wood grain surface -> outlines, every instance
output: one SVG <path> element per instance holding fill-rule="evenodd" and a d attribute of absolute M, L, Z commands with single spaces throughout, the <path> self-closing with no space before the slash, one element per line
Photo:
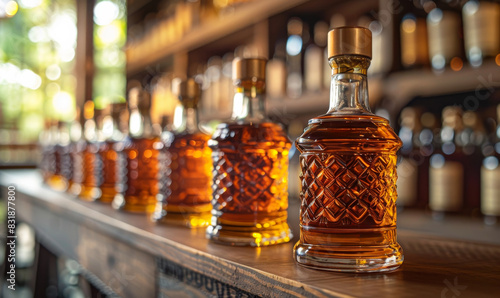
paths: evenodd
<path fill-rule="evenodd" d="M 43 185 L 39 173 L 34 170 L 11 170 L 0 172 L 0 184 L 4 186 L 15 184 L 17 191 L 17 216 L 33 226 L 44 244 L 51 250 L 75 259 L 106 283 L 119 294 L 130 297 L 169 296 L 162 293 L 161 283 L 172 285 L 172 280 L 158 277 L 157 260 L 164 260 L 253 295 L 268 297 L 397 297 L 493 297 L 500 292 L 500 246 L 440 238 L 398 229 L 399 240 L 404 250 L 405 261 L 402 267 L 393 273 L 377 274 L 351 274 L 320 271 L 304 268 L 296 264 L 292 257 L 293 242 L 297 239 L 298 209 L 293 203 L 290 212 L 290 225 L 295 231 L 295 237 L 290 243 L 262 248 L 224 246 L 208 242 L 205 238 L 203 229 L 190 230 L 182 227 L 158 225 L 151 223 L 145 215 L 118 212 L 107 205 L 82 201 L 63 193 L 56 192 Z M 5 196 L 5 186 L 1 196 Z"/>

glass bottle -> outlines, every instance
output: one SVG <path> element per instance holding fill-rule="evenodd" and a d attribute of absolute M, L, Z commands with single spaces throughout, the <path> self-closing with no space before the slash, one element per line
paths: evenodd
<path fill-rule="evenodd" d="M 286 90 L 288 98 L 297 98 L 301 96 L 303 91 L 302 62 L 303 46 L 304 42 L 303 38 L 304 32 L 304 25 L 301 19 L 297 18 L 291 18 L 288 22 L 287 26 L 288 36 L 286 44 L 286 53 L 287 75 Z"/>
<path fill-rule="evenodd" d="M 266 59 L 247 59 L 236 58 L 233 63 L 233 76 L 235 91 L 232 118 L 230 122 L 218 125 L 209 143 L 213 151 L 212 155 L 214 168 L 213 177 L 212 221 L 207 230 L 207 238 L 217 242 L 233 245 L 265 246 L 289 241 L 292 236 L 287 223 L 288 193 L 288 155 L 291 143 L 280 125 L 271 122 L 266 116 L 264 96 Z"/>
<path fill-rule="evenodd" d="M 326 39 L 327 33 L 329 28 L 326 22 L 320 21 L 315 24 L 314 29 L 313 41 L 306 49 L 304 55 L 304 81 L 306 90 L 314 92 L 320 92 L 322 89 L 323 77 L 323 72 L 317 70 L 319 69 L 323 69 L 323 65 L 325 62 L 323 55 L 327 40 Z"/>
<path fill-rule="evenodd" d="M 446 65 L 453 64 L 453 60 L 458 61 L 461 66 L 462 59 L 461 22 L 460 15 L 450 10 L 446 10 L 444 11 L 438 8 L 434 8 L 427 16 L 427 30 L 428 38 L 429 56 L 432 68 L 437 71 L 443 71 Z"/>
<path fill-rule="evenodd" d="M 83 161 L 82 152 L 85 147 L 85 141 L 82 137 L 83 132 L 81 119 L 85 119 L 85 114 L 89 112 L 85 112 L 85 105 L 81 112 L 77 110 L 77 116 L 75 120 L 71 123 L 70 130 L 70 161 L 66 164 L 67 170 L 71 172 L 69 181 L 68 192 L 73 193 L 77 191 L 80 187 L 80 183 L 83 169 Z"/>
<path fill-rule="evenodd" d="M 118 159 L 117 164 L 118 174 L 116 188 L 117 193 L 114 198 L 112 204 L 113 208 L 131 212 L 150 213 L 154 211 L 156 203 L 156 196 L 158 192 L 157 178 L 158 174 L 158 150 L 154 149 L 154 144 L 160 141 L 160 138 L 154 134 L 150 115 L 151 101 L 149 94 L 140 87 L 133 87 L 129 93 L 129 108 L 130 112 L 129 123 L 129 139 L 122 143 L 117 143 L 116 150 Z"/>
<path fill-rule="evenodd" d="M 99 185 L 99 170 L 97 160 L 99 144 L 98 136 L 102 113 L 102 110 L 98 109 L 92 104 L 92 107 L 86 107 L 89 111 L 86 117 L 83 130 L 83 135 L 84 141 L 83 148 L 81 152 L 82 161 L 81 174 L 81 178 L 78 190 L 74 194 L 78 196 L 80 199 L 88 201 L 95 201 L 100 196 Z M 88 103 L 92 103 L 92 101 L 88 101 Z"/>
<path fill-rule="evenodd" d="M 484 222 L 489 225 L 495 224 L 500 216 L 500 104 L 497 107 L 497 125 L 495 131 L 491 134 L 488 146 L 483 149 L 483 152 L 485 156 L 482 162 L 481 173 L 481 212 L 485 217 Z"/>
<path fill-rule="evenodd" d="M 398 134 L 403 143 L 403 145 L 400 150 L 400 161 L 398 165 L 398 177 L 397 184 L 398 196 L 397 205 L 401 207 L 411 207 L 416 205 L 418 198 L 418 191 L 419 187 L 418 176 L 418 167 L 421 160 L 419 152 L 418 137 L 421 129 L 419 119 L 419 114 L 416 108 L 412 107 L 406 107 L 401 112 L 401 127 Z"/>
<path fill-rule="evenodd" d="M 45 119 L 44 124 L 44 130 L 42 130 L 39 136 L 39 147 L 41 154 L 41 158 L 38 167 L 42 176 L 43 181 L 47 184 L 52 174 L 50 170 L 50 165 L 53 154 L 51 147 L 51 128 L 49 119 Z"/>
<path fill-rule="evenodd" d="M 73 182 L 74 170 L 73 160 L 73 156 L 74 144 L 80 140 L 82 131 L 81 132 L 80 115 L 80 110 L 78 107 L 74 119 L 66 124 L 66 128 L 65 130 L 67 135 L 66 138 L 67 138 L 66 145 L 61 148 L 61 168 L 62 174 L 65 178 L 67 182 L 67 189 L 65 190 L 70 190 Z"/>
<path fill-rule="evenodd" d="M 168 136 L 163 139 L 164 148 L 160 152 L 160 172 L 158 200 L 153 218 L 154 221 L 185 225 L 192 228 L 208 226 L 211 218 L 211 201 L 212 193 L 211 189 L 212 169 L 211 151 L 207 143 L 211 137 L 200 130 L 198 120 L 198 104 L 200 97 L 200 86 L 192 78 L 179 84 L 179 99 L 183 106 L 182 122 L 179 128 Z"/>
<path fill-rule="evenodd" d="M 329 62 L 332 68 L 330 107 L 328 113 L 309 120 L 308 126 L 296 141 L 296 146 L 300 152 L 301 180 L 300 238 L 294 248 L 294 258 L 301 265 L 318 269 L 348 272 L 378 272 L 395 270 L 403 263 L 402 249 L 397 242 L 396 229 L 396 185 L 397 175 L 396 170 L 397 152 L 402 143 L 385 118 L 373 114 L 368 106 L 367 73 L 371 57 L 371 31 L 362 27 L 339 27 L 328 32 Z"/>
<path fill-rule="evenodd" d="M 471 0 L 464 4 L 462 12 L 463 19 L 464 43 L 468 60 L 472 66 L 477 67 L 482 64 L 484 58 L 495 58 L 500 52 L 500 4 L 493 2 Z"/>
<path fill-rule="evenodd" d="M 120 143 L 124 142 L 127 133 L 122 130 L 122 125 L 120 125 L 122 115 L 126 109 L 126 103 L 114 103 L 110 105 L 111 115 L 105 115 L 102 121 L 102 137 L 104 140 L 100 142 L 97 157 L 98 162 L 97 162 L 96 166 L 99 170 L 95 172 L 99 175 L 99 192 L 100 194 L 97 200 L 104 203 L 111 203 L 116 194 L 117 172 L 117 163 L 118 155 L 115 148 Z"/>
<path fill-rule="evenodd" d="M 51 141 L 49 161 L 50 163 L 49 169 L 50 177 L 47 181 L 47 184 L 52 188 L 59 191 L 66 191 L 68 183 L 66 179 L 63 174 L 62 167 L 62 161 L 61 157 L 62 153 L 62 148 L 67 145 L 67 134 L 65 130 L 65 124 L 61 121 L 57 121 L 52 125 L 51 130 Z"/>
<path fill-rule="evenodd" d="M 419 119 L 422 126 L 422 129 L 418 135 L 419 152 L 417 161 L 418 161 L 418 179 L 417 202 L 417 207 L 424 209 L 428 207 L 429 201 L 429 175 L 430 157 L 435 151 L 438 138 L 436 136 L 440 130 L 436 115 L 430 112 L 424 112 Z"/>
<path fill-rule="evenodd" d="M 461 146 L 459 146 L 460 141 L 458 136 L 463 132 L 462 110 L 460 107 L 452 106 L 448 106 L 442 110 L 442 126 L 439 136 L 439 146 L 430 158 L 429 177 L 429 206 L 433 213 L 434 219 L 441 219 L 445 213 L 458 212 L 462 210 L 464 201 L 465 185 L 464 153 Z"/>
<path fill-rule="evenodd" d="M 464 210 L 468 215 L 479 214 L 480 202 L 480 175 L 482 158 L 481 147 L 486 142 L 486 134 L 484 126 L 476 111 L 467 111 L 463 113 L 462 119 L 464 130 L 458 135 L 457 144 L 460 146 L 463 153 L 463 162 L 465 171 L 464 180 Z"/>

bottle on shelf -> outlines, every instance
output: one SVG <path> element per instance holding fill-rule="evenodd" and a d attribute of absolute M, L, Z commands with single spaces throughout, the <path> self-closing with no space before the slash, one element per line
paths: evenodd
<path fill-rule="evenodd" d="M 226 118 L 231 115 L 232 104 L 232 100 L 234 93 L 232 83 L 232 62 L 234 58 L 234 54 L 230 52 L 225 54 L 222 58 L 222 63 L 220 83 L 220 88 L 221 88 L 219 101 L 218 106 L 219 106 L 218 110 L 218 114 Z"/>
<path fill-rule="evenodd" d="M 288 22 L 287 26 L 288 36 L 286 44 L 287 81 L 286 85 L 287 91 L 287 96 L 290 98 L 297 98 L 301 96 L 303 91 L 302 62 L 302 55 L 304 42 L 303 39 L 304 25 L 301 19 L 297 18 L 291 18 Z"/>
<path fill-rule="evenodd" d="M 69 140 L 65 123 L 62 121 L 54 121 L 51 130 L 51 140 L 49 162 L 50 162 L 49 169 L 49 174 L 50 176 L 47 183 L 51 188 L 60 191 L 65 191 L 68 186 L 68 182 L 64 174 L 63 166 L 62 161 L 62 156 L 64 148 L 68 145 Z"/>
<path fill-rule="evenodd" d="M 50 122 L 48 119 L 44 119 L 44 129 L 40 132 L 38 140 L 38 147 L 41 154 L 41 158 L 38 165 L 38 169 L 39 169 L 44 183 L 47 183 L 51 175 L 49 166 L 51 157 L 50 142 Z"/>
<path fill-rule="evenodd" d="M 332 68 L 332 80 L 329 111 L 325 114 L 309 120 L 309 124 L 302 135 L 296 140 L 296 145 L 300 152 L 301 180 L 300 238 L 294 248 L 294 258 L 301 265 L 318 269 L 348 272 L 378 272 L 395 270 L 403 263 L 402 250 L 396 239 L 396 170 L 397 152 L 402 143 L 385 118 L 374 115 L 371 111 L 368 103 L 367 72 L 372 53 L 371 40 L 371 31 L 362 27 L 342 27 L 331 30 L 328 34 L 329 61 Z"/>
<path fill-rule="evenodd" d="M 211 151 L 207 143 L 211 137 L 200 130 L 198 120 L 198 105 L 201 87 L 191 78 L 180 83 L 178 96 L 183 106 L 183 111 L 181 125 L 174 133 L 166 133 L 162 143 L 157 145 L 160 151 L 159 164 L 160 169 L 159 176 L 159 189 L 156 207 L 152 219 L 157 222 L 180 224 L 192 228 L 209 226 L 212 207 L 211 203 L 212 193 L 211 189 L 212 175 L 212 168 Z"/>
<path fill-rule="evenodd" d="M 320 92 L 323 88 L 322 89 L 323 77 L 322 79 L 323 72 L 317 70 L 322 70 L 326 62 L 323 55 L 326 47 L 326 38 L 328 30 L 329 29 L 327 23 L 322 21 L 319 21 L 315 24 L 314 29 L 313 42 L 306 48 L 304 56 L 304 76 L 305 90 L 315 92 Z"/>
<path fill-rule="evenodd" d="M 420 121 L 422 128 L 418 135 L 419 153 L 417 156 L 418 166 L 418 179 L 417 202 L 417 207 L 424 209 L 427 208 L 429 201 L 429 166 L 430 156 L 433 154 L 436 147 L 436 143 L 439 138 L 436 137 L 440 130 L 438 126 L 439 125 L 435 115 L 430 112 L 423 112 L 420 118 Z"/>
<path fill-rule="evenodd" d="M 462 149 L 464 156 L 464 160 L 463 162 L 465 170 L 464 206 L 466 214 L 474 214 L 479 213 L 480 201 L 480 170 L 482 158 L 481 148 L 486 140 L 486 134 L 484 126 L 476 111 L 465 111 L 462 117 L 464 129 L 458 136 L 457 143 Z"/>
<path fill-rule="evenodd" d="M 83 128 L 83 141 L 81 149 L 82 165 L 80 168 L 81 172 L 79 174 L 81 180 L 74 181 L 72 193 L 82 200 L 91 201 L 97 200 L 100 196 L 99 183 L 100 185 L 99 176 L 100 168 L 98 164 L 99 134 L 100 123 L 102 114 L 102 110 L 95 108 L 93 101 L 87 101 L 84 107 L 84 112 L 85 120 Z"/>
<path fill-rule="evenodd" d="M 158 192 L 157 178 L 158 174 L 158 152 L 153 146 L 160 141 L 160 138 L 154 134 L 150 115 L 151 101 L 149 93 L 141 87 L 135 86 L 129 92 L 129 138 L 124 142 L 116 145 L 118 171 L 117 175 L 116 194 L 112 202 L 113 208 L 125 211 L 143 213 L 153 213 L 156 203 L 156 196 Z"/>
<path fill-rule="evenodd" d="M 429 54 L 427 32 L 427 25 L 425 19 L 418 17 L 411 13 L 404 15 L 400 27 L 401 58 L 401 62 L 404 68 L 414 68 L 426 66 L 429 60 Z"/>
<path fill-rule="evenodd" d="M 470 64 L 475 67 L 480 66 L 485 58 L 494 58 L 500 54 L 500 4 L 495 2 L 479 1 L 472 0 L 464 4 L 462 12 L 464 27 L 464 41 L 466 54 Z"/>
<path fill-rule="evenodd" d="M 401 126 L 398 134 L 403 144 L 399 152 L 400 160 L 397 169 L 398 174 L 397 187 L 398 196 L 397 201 L 398 207 L 412 207 L 417 204 L 418 196 L 419 183 L 418 179 L 419 175 L 419 164 L 422 160 L 420 154 L 419 141 L 418 139 L 421 129 L 419 118 L 419 111 L 414 107 L 406 107 L 401 111 L 400 120 L 400 124 Z"/>
<path fill-rule="evenodd" d="M 280 100 L 285 98 L 286 94 L 286 90 L 287 72 L 285 60 L 286 58 L 286 51 L 284 42 L 277 42 L 274 53 L 273 58 L 267 63 L 266 78 L 266 87 L 267 97 L 272 100 Z"/>
<path fill-rule="evenodd" d="M 258 58 L 245 59 L 239 58 L 233 61 L 233 75 L 235 90 L 232 121 L 218 125 L 209 145 L 213 151 L 212 155 L 214 168 L 213 177 L 212 221 L 207 230 L 207 238 L 220 243 L 239 246 L 245 245 L 258 246 L 265 246 L 289 241 L 292 236 L 287 223 L 288 193 L 288 155 L 291 143 L 282 127 L 272 122 L 267 118 L 265 110 L 265 78 L 266 60 Z"/>
<path fill-rule="evenodd" d="M 98 162 L 96 164 L 96 173 L 99 177 L 99 191 L 100 195 L 95 200 L 105 203 L 111 203 L 113 200 L 117 192 L 115 186 L 117 182 L 117 166 L 118 155 L 116 151 L 116 146 L 119 146 L 126 141 L 126 131 L 123 131 L 122 116 L 126 109 L 126 103 L 113 103 L 109 105 L 110 114 L 106 113 L 102 121 L 102 140 L 99 144 L 97 158 Z"/>
<path fill-rule="evenodd" d="M 84 155 L 87 145 L 86 136 L 91 136 L 91 131 L 95 129 L 94 114 L 94 105 L 93 101 L 89 100 L 84 103 L 82 111 L 82 123 L 79 125 L 72 124 L 70 133 L 71 147 L 71 165 L 72 175 L 68 192 L 76 196 L 80 194 L 82 190 L 82 184 L 84 180 L 85 172 L 88 166 L 85 166 Z"/>
<path fill-rule="evenodd" d="M 500 105 L 498 105 L 496 111 L 497 116 L 496 122 L 497 124 L 495 129 L 490 135 L 488 142 L 490 146 L 485 146 L 483 151 L 484 157 L 482 161 L 481 174 L 481 211 L 484 216 L 484 220 L 485 224 L 490 225 L 497 223 L 500 216 Z"/>
<path fill-rule="evenodd" d="M 427 15 L 427 26 L 429 53 L 430 62 L 433 69 L 439 71 L 444 70 L 447 65 L 451 65 L 451 68 L 456 71 L 461 69 L 463 65 L 462 56 L 461 28 L 461 20 L 459 14 L 451 10 L 442 10 L 439 8 L 435 8 Z"/>
<path fill-rule="evenodd" d="M 221 94 L 221 81 L 222 63 L 222 59 L 217 56 L 213 56 L 208 60 L 207 64 L 207 68 L 205 74 L 205 78 L 207 81 L 207 86 L 205 91 L 206 95 L 204 99 L 204 107 L 206 107 L 209 113 L 212 114 L 217 113 L 219 108 L 219 102 Z"/>
<path fill-rule="evenodd" d="M 82 137 L 83 131 L 82 127 L 83 115 L 85 109 L 81 109 L 77 108 L 76 116 L 71 123 L 69 128 L 70 132 L 70 144 L 69 157 L 63 165 L 64 167 L 64 171 L 68 173 L 68 187 L 67 192 L 72 193 L 74 189 L 78 187 L 78 186 L 73 186 L 76 181 L 76 185 L 80 184 L 77 181 L 81 180 L 80 176 L 82 171 L 81 167 L 83 166 L 81 151 L 85 143 Z"/>
<path fill-rule="evenodd" d="M 441 220 L 446 212 L 457 212 L 461 211 L 464 203 L 465 186 L 465 179 L 464 158 L 462 147 L 458 146 L 457 142 L 459 134 L 463 131 L 462 111 L 461 107 L 449 106 L 442 110 L 442 127 L 439 134 L 439 142 L 434 154 L 430 157 L 429 176 L 429 206 L 433 213 L 433 217 Z"/>

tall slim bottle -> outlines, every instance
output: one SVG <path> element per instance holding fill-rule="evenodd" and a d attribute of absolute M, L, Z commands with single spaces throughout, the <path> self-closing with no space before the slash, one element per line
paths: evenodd
<path fill-rule="evenodd" d="M 232 120 L 228 123 L 223 123 L 218 126 L 209 143 L 213 151 L 213 180 L 212 219 L 211 224 L 207 229 L 207 237 L 213 241 L 233 245 L 265 246 L 290 241 L 291 233 L 287 223 L 288 193 L 288 155 L 291 143 L 281 126 L 270 121 L 266 116 L 264 96 L 266 59 L 244 59 L 238 58 L 233 61 L 233 77 L 235 89 Z"/>
<path fill-rule="evenodd" d="M 200 130 L 198 120 L 198 104 L 200 97 L 200 86 L 192 78 L 179 84 L 179 99 L 183 106 L 182 123 L 180 127 L 164 139 L 162 144 L 164 148 L 160 149 L 160 172 L 158 200 L 153 218 L 154 221 L 184 225 L 192 228 L 208 226 L 211 218 L 211 194 L 212 168 L 211 151 L 207 143 L 211 137 Z"/>
<path fill-rule="evenodd" d="M 296 146 L 300 152 L 301 182 L 300 238 L 294 248 L 294 257 L 299 264 L 318 269 L 349 272 L 378 272 L 395 270 L 403 263 L 402 250 L 396 240 L 396 170 L 397 150 L 401 147 L 402 143 L 385 118 L 374 115 L 368 106 L 367 71 L 371 57 L 371 33 L 368 29 L 360 27 L 341 27 L 331 30 L 328 35 L 329 62 L 332 68 L 330 110 L 325 114 L 309 120 L 309 125 L 296 141 Z"/>
<path fill-rule="evenodd" d="M 158 170 L 158 150 L 153 147 L 160 139 L 153 131 L 150 113 L 151 101 L 149 94 L 137 86 L 129 92 L 129 107 L 130 111 L 129 128 L 129 139 L 122 143 L 117 143 L 116 150 L 117 154 L 117 178 L 116 189 L 117 193 L 112 202 L 113 208 L 131 212 L 148 213 L 153 213 L 156 203 L 156 197 L 158 190 L 157 180 Z"/>

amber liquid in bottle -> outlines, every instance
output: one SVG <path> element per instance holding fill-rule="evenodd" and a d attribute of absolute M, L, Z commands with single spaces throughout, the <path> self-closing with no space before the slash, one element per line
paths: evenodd
<path fill-rule="evenodd" d="M 88 101 L 84 107 L 85 120 L 83 133 L 84 139 L 80 148 L 80 155 L 82 159 L 79 176 L 80 176 L 79 185 L 75 186 L 75 190 L 73 193 L 83 200 L 90 201 L 96 201 L 100 195 L 99 187 L 99 172 L 97 166 L 99 145 L 98 138 L 98 133 L 96 126 L 101 126 L 96 123 L 100 121 L 99 116 L 100 118 L 102 110 L 95 110 L 94 105 L 92 101 Z"/>
<path fill-rule="evenodd" d="M 212 169 L 211 150 L 208 146 L 209 135 L 202 132 L 199 127 L 197 106 L 200 98 L 200 87 L 192 78 L 179 83 L 179 99 L 183 106 L 181 125 L 173 132 L 166 131 L 161 135 L 165 137 L 162 144 L 164 148 L 160 152 L 160 172 L 158 202 L 153 217 L 154 221 L 184 225 L 192 228 L 209 226 L 211 216 L 211 203 L 212 193 L 211 189 Z"/>
<path fill-rule="evenodd" d="M 47 167 L 46 182 L 52 189 L 60 191 L 65 191 L 67 188 L 67 181 L 63 175 L 62 162 L 62 149 L 64 145 L 62 142 L 61 123 L 52 126 L 50 134 L 51 136 L 51 141 L 47 149 Z"/>
<path fill-rule="evenodd" d="M 162 155 L 160 169 L 160 183 L 159 198 L 153 220 L 161 222 L 185 225 L 193 228 L 206 226 L 210 223 L 212 206 L 211 203 L 212 193 L 211 189 L 212 171 L 211 149 L 208 147 L 207 143 L 210 137 L 202 132 L 194 134 L 175 135 L 160 154 Z"/>
<path fill-rule="evenodd" d="M 400 266 L 403 260 L 402 250 L 396 240 L 396 163 L 397 159 L 396 152 L 403 145 L 387 120 L 371 113 L 368 104 L 366 72 L 370 62 L 368 56 L 340 54 L 329 59 L 333 70 L 330 109 L 327 114 L 311 119 L 308 126 L 295 143 L 300 152 L 301 182 L 300 239 L 294 247 L 294 257 L 299 264 L 318 269 L 349 272 L 377 272 L 394 270 Z M 347 28 L 347 30 L 367 30 L 359 28 Z"/>
<path fill-rule="evenodd" d="M 124 142 L 117 144 L 116 149 L 118 161 L 117 166 L 118 179 L 117 186 L 117 193 L 113 199 L 112 206 L 116 209 L 132 212 L 148 213 L 152 213 L 155 207 L 158 190 L 157 175 L 158 177 L 158 151 L 155 147 L 155 144 L 160 141 L 159 137 L 153 135 L 150 117 L 150 100 L 148 95 L 143 91 L 139 91 L 138 108 L 131 105 L 130 122 L 130 131 L 131 137 Z"/>
<path fill-rule="evenodd" d="M 120 118 L 124 113 L 126 108 L 125 104 L 115 103 L 111 105 L 111 116 L 104 117 L 103 122 L 103 128 L 102 132 L 104 140 L 99 145 L 96 168 L 96 173 L 99 177 L 99 188 L 100 194 L 98 201 L 105 203 L 111 203 L 117 193 L 116 188 L 118 174 L 117 168 L 118 154 L 116 150 L 117 145 L 125 140 L 125 135 L 121 130 L 121 123 Z"/>
<path fill-rule="evenodd" d="M 100 196 L 98 200 L 104 203 L 110 203 L 113 199 L 116 194 L 117 170 L 116 172 L 118 155 L 114 148 L 116 143 L 113 141 L 106 141 L 101 144 L 100 145 L 98 153 L 99 155 L 100 164 L 99 168 L 102 181 L 99 188 L 100 190 Z"/>
<path fill-rule="evenodd" d="M 214 241 L 234 245 L 243 245 L 262 246 L 288 242 L 292 236 L 287 223 L 288 193 L 288 155 L 291 143 L 281 126 L 270 122 L 265 116 L 263 92 L 264 81 L 263 75 L 254 80 L 236 80 L 236 92 L 234 100 L 233 122 L 226 124 L 219 124 L 209 144 L 213 151 L 213 215 L 211 226 L 207 230 L 207 237 Z"/>

